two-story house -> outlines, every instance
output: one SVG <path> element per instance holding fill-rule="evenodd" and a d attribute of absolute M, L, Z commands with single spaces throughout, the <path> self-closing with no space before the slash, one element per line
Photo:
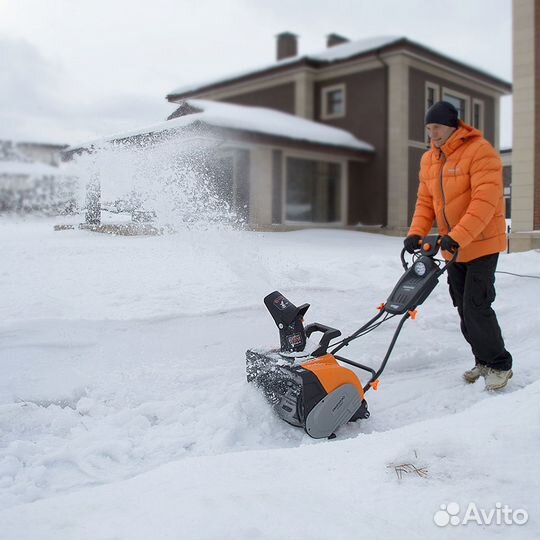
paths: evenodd
<path fill-rule="evenodd" d="M 489 140 L 498 148 L 500 97 L 511 92 L 511 84 L 475 67 L 456 60 L 404 37 L 381 37 L 352 41 L 335 34 L 328 35 L 326 50 L 316 54 L 298 55 L 297 35 L 287 32 L 277 35 L 277 57 L 275 62 L 258 69 L 207 82 L 177 89 L 166 95 L 169 101 L 181 105 L 171 119 L 185 114 L 185 101 L 193 98 L 273 109 L 323 125 L 342 129 L 374 149 L 369 155 L 332 155 L 298 142 L 292 147 L 270 140 L 262 141 L 248 135 L 230 145 L 233 155 L 242 156 L 244 163 L 252 157 L 252 167 L 231 166 L 231 174 L 242 174 L 251 186 L 251 203 L 259 206 L 248 209 L 251 224 L 268 227 L 305 226 L 310 223 L 360 227 L 381 226 L 390 232 L 402 233 L 406 229 L 414 209 L 419 161 L 427 146 L 427 142 L 423 121 L 425 110 L 435 101 L 443 99 L 453 103 L 465 121 L 481 129 Z M 268 154 L 264 171 L 256 167 L 262 151 Z M 256 197 L 257 189 L 264 189 L 265 197 Z M 241 185 L 239 179 L 231 178 L 231 186 Z"/>

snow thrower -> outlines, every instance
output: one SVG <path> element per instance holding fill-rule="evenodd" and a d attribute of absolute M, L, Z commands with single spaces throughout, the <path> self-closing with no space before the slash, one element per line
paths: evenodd
<path fill-rule="evenodd" d="M 440 277 L 457 257 L 457 250 L 448 262 L 435 258 L 439 250 L 440 236 L 426 236 L 419 243 L 418 249 L 413 253 L 410 267 L 405 258 L 405 248 L 401 252 L 401 261 L 405 272 L 398 281 L 387 300 L 378 307 L 378 313 L 370 320 L 348 337 L 334 341 L 342 335 L 340 330 L 318 323 L 313 323 L 304 327 L 303 320 L 310 304 L 296 306 L 278 291 L 274 291 L 264 298 L 264 302 L 279 330 L 281 348 L 268 350 L 249 349 L 246 353 L 247 381 L 255 384 L 264 394 L 280 418 L 292 425 L 303 428 L 308 435 L 314 438 L 333 438 L 337 429 L 345 423 L 370 417 L 365 396 L 370 388 L 377 390 L 380 376 L 384 370 L 402 328 L 407 319 L 416 317 L 416 308 L 424 302 L 438 283 Z M 377 370 L 337 354 L 354 340 L 371 332 L 385 322 L 397 316 L 401 316 L 383 360 Z M 305 351 L 307 340 L 315 333 L 321 333 L 322 337 L 313 351 Z M 346 364 L 370 374 L 368 382 L 363 385 L 355 372 L 341 365 Z"/>

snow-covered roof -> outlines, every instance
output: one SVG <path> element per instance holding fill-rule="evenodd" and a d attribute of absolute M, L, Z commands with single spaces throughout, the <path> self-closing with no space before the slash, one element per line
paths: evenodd
<path fill-rule="evenodd" d="M 59 168 L 48 164 L 37 162 L 9 161 L 0 161 L 0 176 L 5 175 L 44 176 L 57 176 L 62 174 Z"/>
<path fill-rule="evenodd" d="M 287 58 L 262 66 L 249 70 L 234 73 L 222 78 L 207 80 L 177 88 L 168 94 L 171 96 L 179 95 L 194 91 L 215 84 L 222 83 L 249 75 L 265 71 L 269 69 L 277 68 L 292 64 L 302 60 L 325 62 L 332 62 L 352 57 L 400 41 L 404 37 L 396 36 L 379 36 L 342 44 L 331 47 L 319 53 L 314 54 L 302 55 Z"/>
<path fill-rule="evenodd" d="M 197 91 L 210 86 L 222 84 L 242 78 L 303 61 L 307 61 L 324 64 L 344 60 L 399 43 L 408 44 L 420 48 L 477 72 L 506 87 L 508 92 L 511 85 L 478 67 L 468 63 L 453 58 L 436 50 L 402 36 L 378 36 L 349 42 L 330 47 L 316 54 L 300 55 L 288 58 L 249 70 L 246 70 L 215 79 L 203 81 L 177 88 L 168 94 L 167 98 L 172 98 Z"/>
<path fill-rule="evenodd" d="M 187 127 L 197 122 L 214 127 L 226 128 L 279 137 L 317 144 L 370 152 L 375 150 L 372 145 L 357 138 L 349 132 L 341 129 L 325 125 L 290 114 L 266 108 L 247 106 L 208 100 L 190 99 L 184 101 L 195 112 L 143 128 L 116 134 L 69 148 L 68 151 L 112 141 Z"/>

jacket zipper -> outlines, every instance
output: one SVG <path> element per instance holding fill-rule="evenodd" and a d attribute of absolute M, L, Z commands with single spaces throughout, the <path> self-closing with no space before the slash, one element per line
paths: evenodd
<path fill-rule="evenodd" d="M 445 196 L 443 186 L 443 178 L 444 166 L 446 162 L 446 157 L 444 153 L 441 149 L 439 149 L 440 151 L 439 160 L 442 155 L 443 161 L 441 166 L 440 175 L 440 186 L 443 203 L 443 215 L 446 222 L 448 229 L 448 233 L 449 231 L 450 233 L 451 229 L 445 210 L 446 203 Z"/>

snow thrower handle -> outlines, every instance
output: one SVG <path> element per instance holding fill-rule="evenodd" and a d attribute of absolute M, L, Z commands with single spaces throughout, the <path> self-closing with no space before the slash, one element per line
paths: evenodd
<path fill-rule="evenodd" d="M 414 252 L 414 254 L 418 254 L 432 258 L 434 258 L 440 250 L 441 236 L 439 235 L 428 235 L 418 240 L 418 247 Z M 441 267 L 440 275 L 445 271 L 449 264 L 454 262 L 456 259 L 458 254 L 459 248 L 454 250 L 451 259 L 447 261 L 443 267 Z M 400 256 L 403 268 L 408 271 L 409 266 L 405 258 L 406 248 L 402 248 Z"/>
<path fill-rule="evenodd" d="M 447 261 L 446 262 L 441 268 L 440 270 L 440 274 L 444 273 L 449 265 L 455 262 L 456 258 L 457 259 L 459 248 L 456 248 L 453 253 L 451 259 Z"/>
<path fill-rule="evenodd" d="M 313 357 L 314 356 L 322 355 L 326 354 L 328 348 L 331 340 L 335 339 L 341 335 L 341 331 L 339 330 L 320 323 L 313 323 L 306 326 L 305 331 L 308 339 L 313 333 L 317 332 L 321 332 L 323 335 L 319 342 L 319 345 L 316 350 L 312 352 Z"/>

